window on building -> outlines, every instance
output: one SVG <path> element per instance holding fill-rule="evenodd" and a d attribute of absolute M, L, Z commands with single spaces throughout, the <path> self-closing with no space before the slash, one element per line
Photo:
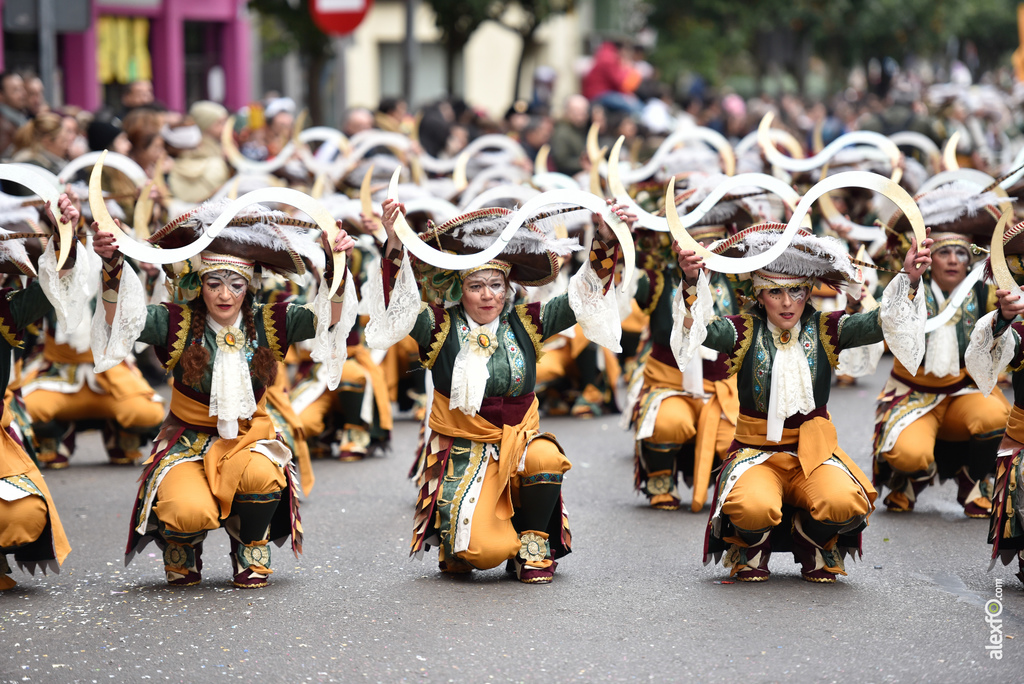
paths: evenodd
<path fill-rule="evenodd" d="M 444 49 L 439 44 L 419 44 L 417 50 L 413 78 L 413 90 L 409 109 L 414 110 L 424 104 L 438 100 L 448 94 L 446 80 L 446 59 Z M 403 53 L 404 47 L 402 43 L 380 43 L 380 62 L 381 96 L 401 95 L 403 91 Z M 457 55 L 454 66 L 454 94 L 461 95 L 464 91 L 464 72 L 462 55 Z"/>

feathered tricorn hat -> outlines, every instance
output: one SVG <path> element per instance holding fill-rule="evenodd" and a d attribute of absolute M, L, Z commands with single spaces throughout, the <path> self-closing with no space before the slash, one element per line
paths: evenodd
<path fill-rule="evenodd" d="M 558 275 L 561 257 L 581 248 L 576 239 L 556 237 L 556 225 L 569 214 L 581 212 L 577 207 L 540 213 L 524 224 L 500 254 L 488 264 L 472 270 L 496 269 L 504 272 L 509 281 L 528 286 L 540 286 L 552 282 Z M 476 253 L 491 245 L 508 224 L 509 218 L 514 212 L 506 208 L 486 208 L 464 214 L 436 226 L 432 225 L 418 236 L 425 242 L 445 251 L 458 254 Z M 428 264 L 413 256 L 413 266 L 430 299 L 456 301 L 461 298 L 461 280 L 467 273 L 448 271 Z"/>
<path fill-rule="evenodd" d="M 311 267 L 324 269 L 324 253 L 320 244 L 311 237 L 318 228 L 316 223 L 297 219 L 281 211 L 274 210 L 258 205 L 251 205 L 232 219 L 228 225 L 209 245 L 204 252 L 186 261 L 164 266 L 165 271 L 180 289 L 180 296 L 191 300 L 198 292 L 205 261 L 222 260 L 225 264 L 233 257 L 243 266 L 235 270 L 250 279 L 250 289 L 255 291 L 258 283 L 242 262 L 250 262 L 255 270 L 264 269 L 286 276 L 301 276 Z M 148 240 L 151 244 L 167 249 L 180 247 L 192 243 L 220 217 L 231 200 L 220 200 L 205 203 L 172 221 L 154 233 Z"/>
<path fill-rule="evenodd" d="M 852 261 L 844 244 L 834 237 L 818 237 L 800 228 L 784 252 L 767 266 L 754 272 L 742 275 L 738 278 L 740 294 L 752 301 L 756 290 L 770 285 L 757 285 L 762 281 L 780 287 L 802 286 L 813 287 L 817 282 L 838 289 L 845 285 L 863 282 L 863 271 Z M 766 252 L 778 242 L 787 226 L 783 223 L 762 223 L 748 228 L 724 240 L 715 243 L 708 249 L 714 253 L 729 256 L 754 256 Z M 785 281 L 775 276 L 786 276 Z"/>
<path fill-rule="evenodd" d="M 914 198 L 920 209 L 926 225 L 931 228 L 933 239 L 942 234 L 962 236 L 965 244 L 972 242 L 987 244 L 1000 215 L 998 204 L 1007 201 L 991 189 L 979 188 L 977 184 L 967 181 L 955 180 L 924 192 Z M 902 237 L 910 232 L 910 224 L 902 212 L 897 211 L 883 220 L 889 235 L 889 250 L 902 256 L 909 248 L 909 240 Z M 938 249 L 940 245 L 933 245 L 932 250 Z"/>

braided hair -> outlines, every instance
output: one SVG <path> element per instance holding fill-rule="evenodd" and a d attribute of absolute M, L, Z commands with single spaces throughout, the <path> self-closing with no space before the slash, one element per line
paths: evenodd
<path fill-rule="evenodd" d="M 204 300 L 199 296 L 191 305 L 193 309 L 191 331 L 191 342 L 178 363 L 182 370 L 182 383 L 195 387 L 199 385 L 210 363 L 210 352 L 204 344 L 206 323 L 208 310 Z M 276 358 L 271 350 L 265 345 L 256 346 L 257 338 L 254 315 L 254 298 L 251 292 L 247 292 L 241 308 L 246 338 L 255 348 L 250 365 L 251 375 L 266 387 L 271 386 L 276 379 L 278 367 Z"/>

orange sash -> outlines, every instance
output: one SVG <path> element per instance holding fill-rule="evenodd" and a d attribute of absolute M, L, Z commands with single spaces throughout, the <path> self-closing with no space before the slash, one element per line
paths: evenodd
<path fill-rule="evenodd" d="M 1024 409 L 1019 408 L 1016 404 L 1012 404 L 1005 432 L 1006 436 L 1018 442 L 1024 443 Z"/>
<path fill-rule="evenodd" d="M 699 414 L 695 442 L 694 491 L 691 509 L 695 512 L 700 512 L 705 502 L 713 464 L 718 431 L 723 414 L 730 424 L 736 425 L 740 407 L 739 402 L 736 376 L 734 375 L 725 380 L 719 381 L 704 380 L 704 393 L 712 396 Z M 653 357 L 648 357 L 644 372 L 645 385 L 652 388 L 665 388 L 681 390 L 683 386 L 682 372 L 676 367 L 666 364 Z"/>
<path fill-rule="evenodd" d="M 435 390 L 429 421 L 429 429 L 446 436 L 499 445 L 498 480 L 501 493 L 494 514 L 500 520 L 510 520 L 513 513 L 511 490 L 511 482 L 530 439 L 539 434 L 539 421 L 538 402 L 536 397 L 520 424 L 496 427 L 478 415 L 469 416 L 457 409 L 453 411 L 449 407 L 449 398 Z"/>
<path fill-rule="evenodd" d="M 796 454 L 805 477 L 831 457 L 836 456 L 849 470 L 864 489 L 871 502 L 875 500 L 877 493 L 867 476 L 839 446 L 836 429 L 830 419 L 819 416 L 805 422 L 798 428 L 784 428 L 780 443 L 769 442 L 767 438 L 767 420 L 739 414 L 736 432 L 736 441 L 753 448 L 766 447 L 772 450 L 791 445 L 796 445 Z"/>
<path fill-rule="evenodd" d="M 393 430 L 393 422 L 391 410 L 391 402 L 387 378 L 382 367 L 374 362 L 370 350 L 361 344 L 348 347 L 348 356 L 357 362 L 367 373 L 370 377 L 381 430 Z"/>
<path fill-rule="evenodd" d="M 8 477 L 16 475 L 23 475 L 33 482 L 43 495 L 47 505 L 55 556 L 58 564 L 62 564 L 71 549 L 55 506 L 44 479 L 37 467 L 23 449 L 5 429 L 0 429 L 0 477 Z M 4 420 L 9 425 L 9 411 L 5 411 Z"/>
<path fill-rule="evenodd" d="M 138 396 L 152 397 L 154 392 L 139 372 L 125 363 L 121 363 L 102 373 L 95 373 L 96 382 L 106 393 L 118 400 L 122 400 Z M 53 363 L 68 364 L 92 364 L 94 360 L 91 350 L 79 353 L 75 351 L 70 345 L 56 343 L 51 337 L 47 337 L 43 353 L 44 359 Z"/>
<path fill-rule="evenodd" d="M 266 399 L 281 415 L 293 431 L 295 446 L 295 451 L 294 455 L 298 464 L 304 496 L 309 496 L 315 482 L 315 478 L 312 467 L 310 453 L 302 423 L 293 409 L 287 390 L 288 375 L 286 366 L 279 362 L 277 375 L 274 384 L 266 389 Z"/>
<path fill-rule="evenodd" d="M 261 399 L 251 420 L 239 420 L 239 436 L 230 440 L 220 438 L 217 433 L 217 417 L 209 415 L 209 405 L 190 398 L 174 387 L 172 391 L 170 411 L 177 418 L 189 424 L 206 428 L 212 436 L 213 442 L 204 457 L 204 469 L 212 492 L 220 504 L 222 519 L 227 517 L 241 478 L 250 458 L 249 449 L 260 440 L 274 440 L 276 435 L 272 420 L 266 412 L 266 394 Z"/>

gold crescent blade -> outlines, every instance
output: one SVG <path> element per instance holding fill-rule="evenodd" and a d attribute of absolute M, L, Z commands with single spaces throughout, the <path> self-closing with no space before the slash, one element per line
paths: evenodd
<path fill-rule="evenodd" d="M 698 243 L 688 232 L 681 222 L 675 203 L 675 178 L 671 177 L 667 186 L 665 197 L 665 208 L 670 232 L 677 243 L 684 249 L 691 250 L 704 259 L 714 258 L 714 254 Z"/>
<path fill-rule="evenodd" d="M 589 129 L 586 140 L 586 149 L 591 165 L 599 163 L 600 159 L 604 154 L 600 152 L 599 141 L 599 124 L 595 121 Z"/>
<path fill-rule="evenodd" d="M 538 151 L 534 165 L 534 173 L 539 174 L 548 172 L 548 159 L 550 151 L 550 145 L 544 144 Z"/>
<path fill-rule="evenodd" d="M 590 181 L 590 192 L 595 195 L 601 197 L 604 195 L 600 175 L 600 166 L 607 151 L 607 147 L 601 147 L 597 152 L 596 156 L 591 161 L 591 166 L 589 175 Z"/>
<path fill-rule="evenodd" d="M 470 156 L 465 150 L 457 159 L 452 178 L 457 193 L 465 190 L 468 185 L 467 172 L 467 168 Z"/>
<path fill-rule="evenodd" d="M 947 171 L 953 171 L 959 169 L 959 164 L 956 155 L 956 151 L 961 135 L 959 130 L 953 133 L 945 146 L 943 152 L 943 165 Z"/>
<path fill-rule="evenodd" d="M 154 203 L 150 195 L 153 188 L 156 187 L 156 179 L 149 181 L 141 188 L 139 198 L 135 205 L 133 215 L 133 225 L 138 238 L 144 240 L 149 238 L 151 233 L 149 229 L 154 207 Z"/>
<path fill-rule="evenodd" d="M 374 166 L 372 163 L 364 175 L 360 188 L 359 195 L 362 213 L 369 218 L 370 224 L 363 227 L 369 231 L 381 245 L 387 240 L 387 235 L 374 215 L 371 194 L 371 183 Z M 395 172 L 400 173 L 401 169 L 400 166 Z"/>
<path fill-rule="evenodd" d="M 1003 212 L 993 232 L 990 249 L 990 263 L 994 279 L 999 289 L 1003 290 L 1012 291 L 1017 287 L 1016 282 L 1006 263 L 1004 249 L 1004 235 L 1006 227 L 1012 219 L 1013 213 L 1012 208 Z"/>
<path fill-rule="evenodd" d="M 318 173 L 309 194 L 315 199 L 319 199 L 323 197 L 326 186 L 326 173 Z"/>

